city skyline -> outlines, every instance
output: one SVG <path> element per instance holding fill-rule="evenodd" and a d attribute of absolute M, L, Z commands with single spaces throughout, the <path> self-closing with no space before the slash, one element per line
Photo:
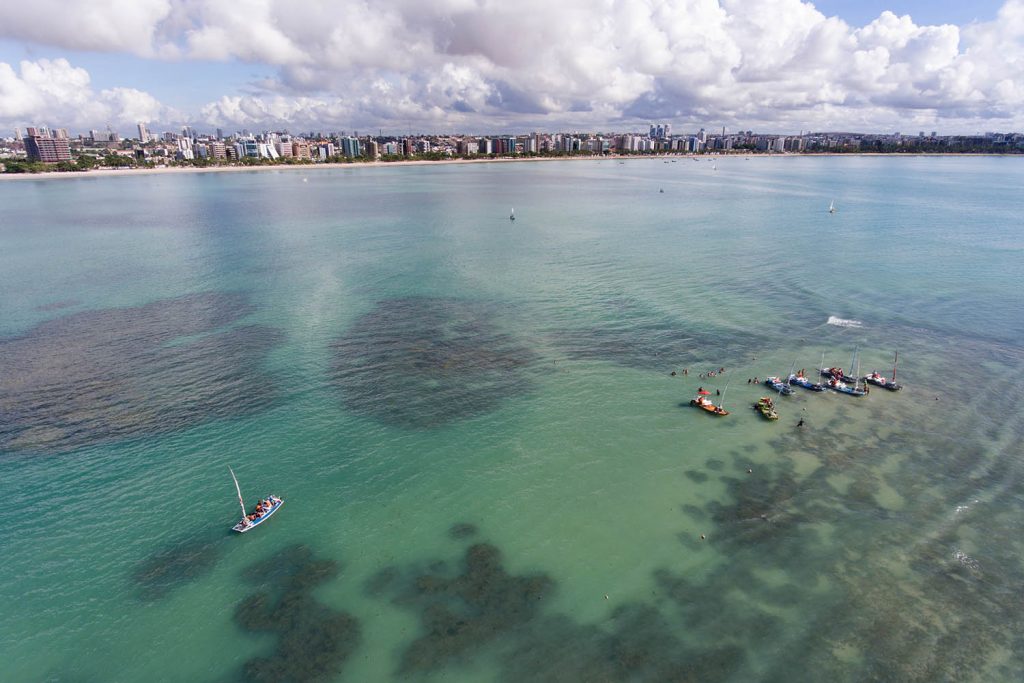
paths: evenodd
<path fill-rule="evenodd" d="M 78 131 L 107 128 L 130 135 L 141 121 L 150 130 L 176 130 L 183 125 L 262 130 L 382 130 L 389 134 L 462 132 L 472 134 L 566 130 L 643 131 L 651 121 L 665 121 L 680 130 L 708 128 L 752 129 L 786 135 L 808 130 L 871 132 L 924 129 L 959 134 L 1024 130 L 1024 0 L 963 4 L 911 2 L 681 0 L 654 5 L 631 0 L 596 5 L 579 1 L 549 7 L 531 1 L 508 4 L 392 1 L 372 8 L 365 3 L 345 2 L 326 8 L 318 3 L 266 1 L 238 8 L 218 0 L 194 3 L 169 0 L 44 2 L 0 8 L 0 127 L 59 126 Z"/>

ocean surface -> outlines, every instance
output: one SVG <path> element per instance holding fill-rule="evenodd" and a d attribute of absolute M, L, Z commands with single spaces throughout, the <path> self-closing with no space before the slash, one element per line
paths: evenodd
<path fill-rule="evenodd" d="M 614 160 L 164 175 L 0 182 L 0 680 L 13 682 L 216 681 L 1024 681 L 1024 197 L 1024 166 L 1018 158 L 832 158 L 696 160 Z M 864 398 L 801 391 L 777 400 L 780 421 L 766 422 L 750 406 L 768 390 L 747 380 L 826 364 L 890 374 L 897 349 L 899 393 L 876 389 Z M 249 534 L 230 533 L 241 512 L 227 466 L 234 467 L 248 506 L 271 492 L 286 500 L 281 512 Z M 718 419 L 688 406 L 701 385 L 732 413 Z"/>

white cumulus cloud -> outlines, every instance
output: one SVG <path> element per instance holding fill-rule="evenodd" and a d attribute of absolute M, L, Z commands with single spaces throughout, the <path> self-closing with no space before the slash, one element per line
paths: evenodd
<path fill-rule="evenodd" d="M 97 92 L 90 86 L 90 75 L 86 70 L 72 65 L 65 59 L 41 59 L 34 61 L 22 60 L 17 71 L 8 63 L 0 63 L 0 122 L 8 127 L 38 124 L 81 129 L 112 125 L 123 129 L 139 122 L 152 122 L 177 118 L 177 114 L 146 92 L 131 88 L 111 88 Z"/>
<path fill-rule="evenodd" d="M 799 129 L 891 129 L 902 124 L 964 129 L 1024 127 L 1024 0 L 1007 0 L 994 20 L 966 25 L 919 25 L 911 16 L 885 11 L 865 26 L 852 26 L 802 0 L 403 0 L 40 0 L 29 10 L 13 2 L 0 6 L 0 36 L 68 48 L 124 52 L 154 59 L 235 61 L 270 66 L 275 75 L 240 92 L 211 93 L 210 102 L 192 117 L 213 124 L 316 126 L 324 128 L 414 127 L 423 130 L 497 130 L 502 128 L 627 127 L 651 120 L 792 131 Z M 0 93 L 11 92 L 14 102 L 0 102 L 0 119 L 7 120 L 52 101 L 43 82 L 0 64 Z M 109 106 L 150 115 L 160 110 L 155 102 L 114 90 L 98 94 Z M 43 32 L 30 18 L 43 4 L 58 19 Z M 58 88 L 75 90 L 66 72 Z"/>

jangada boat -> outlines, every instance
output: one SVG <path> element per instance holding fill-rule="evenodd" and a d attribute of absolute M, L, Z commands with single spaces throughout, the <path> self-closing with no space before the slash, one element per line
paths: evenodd
<path fill-rule="evenodd" d="M 799 374 L 790 374 L 788 381 L 790 385 L 799 386 L 812 391 L 819 392 L 823 392 L 826 388 L 824 384 L 812 382 L 804 376 Z"/>
<path fill-rule="evenodd" d="M 762 416 L 769 420 L 779 420 L 779 415 L 775 410 L 773 400 L 769 397 L 762 397 L 753 405 L 754 409 L 761 413 Z"/>
<path fill-rule="evenodd" d="M 864 381 L 879 387 L 892 391 L 898 391 L 902 389 L 902 386 L 896 383 L 896 369 L 898 362 L 898 351 L 894 358 L 894 364 L 891 381 L 887 379 L 878 372 L 874 372 L 870 373 L 864 377 Z"/>
<path fill-rule="evenodd" d="M 872 372 L 864 377 L 864 381 L 873 385 L 892 391 L 898 391 L 902 389 L 902 386 L 888 379 L 876 372 Z"/>
<path fill-rule="evenodd" d="M 767 378 L 763 381 L 765 385 L 770 387 L 776 391 L 783 395 L 788 395 L 792 394 L 792 389 L 778 377 L 772 376 Z"/>
<path fill-rule="evenodd" d="M 867 393 L 864 390 L 857 388 L 856 383 L 853 388 L 849 386 L 844 382 L 835 378 L 831 378 L 826 384 L 828 388 L 838 392 L 853 396 L 863 396 Z"/>
<path fill-rule="evenodd" d="M 284 501 L 279 497 L 272 494 L 258 503 L 255 510 L 251 513 L 247 513 L 236 477 L 230 467 L 229 468 L 238 494 L 238 498 L 243 514 L 242 519 L 232 527 L 233 532 L 244 533 L 258 526 L 267 520 L 280 509 Z"/>
<path fill-rule="evenodd" d="M 711 393 L 704 390 L 700 390 L 696 398 L 691 400 L 690 405 L 701 409 L 711 414 L 715 415 L 724 416 L 730 413 L 720 405 L 716 405 L 706 397 Z"/>
<path fill-rule="evenodd" d="M 854 383 L 858 380 L 854 377 L 846 374 L 841 367 L 832 367 L 828 368 L 824 368 L 820 370 L 820 374 L 829 380 L 835 380 L 842 382 Z"/>

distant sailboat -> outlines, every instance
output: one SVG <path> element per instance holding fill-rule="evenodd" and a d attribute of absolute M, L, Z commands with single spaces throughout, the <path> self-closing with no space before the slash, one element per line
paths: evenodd
<path fill-rule="evenodd" d="M 512 208 L 511 211 L 509 218 L 510 221 L 515 221 L 516 219 L 514 211 L 514 208 Z"/>
<path fill-rule="evenodd" d="M 836 211 L 835 204 L 834 200 L 832 200 L 829 207 L 828 212 L 833 215 Z"/>

